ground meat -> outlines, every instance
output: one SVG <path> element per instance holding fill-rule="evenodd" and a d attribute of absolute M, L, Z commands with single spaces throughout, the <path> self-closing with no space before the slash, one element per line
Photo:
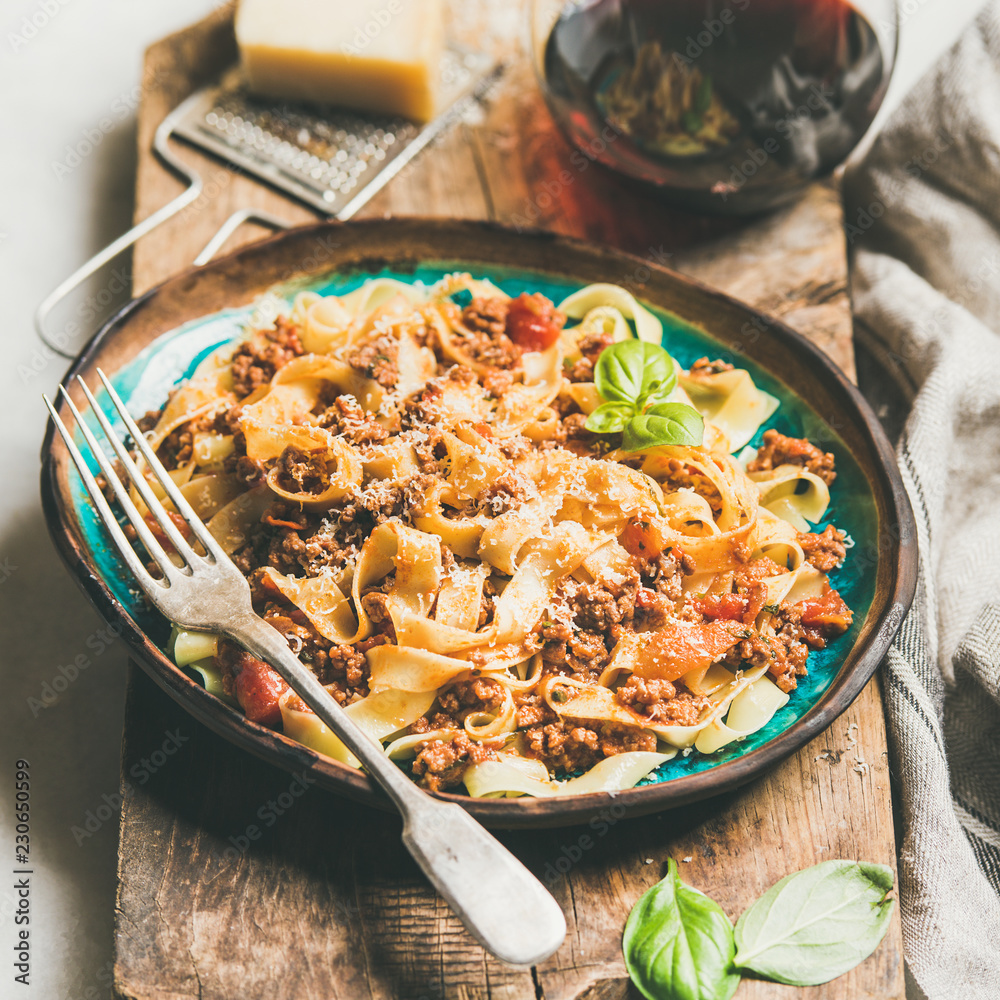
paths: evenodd
<path fill-rule="evenodd" d="M 764 433 L 762 444 L 756 456 L 747 466 L 748 472 L 768 471 L 785 464 L 803 467 L 819 477 L 829 486 L 837 476 L 834 470 L 835 459 L 833 453 L 825 453 L 805 439 L 798 439 L 787 437 L 772 429 Z"/>
<path fill-rule="evenodd" d="M 403 489 L 401 501 L 402 507 L 401 515 L 407 520 L 411 518 L 413 513 L 423 510 L 428 491 L 437 480 L 434 476 L 419 474 L 410 478 Z M 442 544 L 442 556 L 447 548 Z"/>
<path fill-rule="evenodd" d="M 440 402 L 443 395 L 443 390 L 439 384 L 431 382 L 418 394 L 409 398 L 405 401 L 403 411 L 401 415 L 401 426 L 403 430 L 418 429 L 429 431 L 441 418 Z"/>
<path fill-rule="evenodd" d="M 390 642 L 395 643 L 396 639 L 395 631 L 388 605 L 386 593 L 376 590 L 363 595 L 361 599 L 362 608 L 368 616 L 375 632 L 386 636 Z"/>
<path fill-rule="evenodd" d="M 543 621 L 538 631 L 539 637 L 543 641 L 542 657 L 548 673 L 569 673 L 581 679 L 596 680 L 611 658 L 602 633 L 575 629 L 562 622 Z"/>
<path fill-rule="evenodd" d="M 527 729 L 524 735 L 528 755 L 540 760 L 554 773 L 564 774 L 585 771 L 606 757 L 634 751 L 654 751 L 656 747 L 656 736 L 642 729 L 605 723 L 594 729 L 581 722 L 561 719 L 544 725 Z"/>
<path fill-rule="evenodd" d="M 630 752 L 654 752 L 657 747 L 657 740 L 655 734 L 641 729 L 606 722 L 600 729 L 600 748 L 604 756 L 608 757 Z"/>
<path fill-rule="evenodd" d="M 667 462 L 662 474 L 663 478 L 663 488 L 664 494 L 673 490 L 690 488 L 705 499 L 717 517 L 722 509 L 722 498 L 718 488 L 714 482 L 700 471 L 680 460 L 672 457 Z"/>
<path fill-rule="evenodd" d="M 463 311 L 461 317 L 461 322 L 467 329 L 486 333 L 492 336 L 505 334 L 509 303 L 508 299 L 496 296 L 488 298 L 474 298 Z"/>
<path fill-rule="evenodd" d="M 508 392 L 514 383 L 514 374 L 511 370 L 499 369 L 489 369 L 480 377 L 483 387 L 487 394 L 495 399 L 500 399 Z"/>
<path fill-rule="evenodd" d="M 521 729 L 556 721 L 557 717 L 543 697 L 535 691 L 514 695 L 516 707 L 516 726 Z"/>
<path fill-rule="evenodd" d="M 476 629 L 482 628 L 492 623 L 495 611 L 495 598 L 499 595 L 499 591 L 491 575 L 485 579 L 482 591 L 479 618 Z"/>
<path fill-rule="evenodd" d="M 542 761 L 552 773 L 570 773 L 588 770 L 604 757 L 601 751 L 598 732 L 584 725 L 562 720 L 558 720 L 543 726 L 530 728 L 524 734 L 527 754 Z"/>
<path fill-rule="evenodd" d="M 418 783 L 431 791 L 441 791 L 460 784 L 469 764 L 482 762 L 496 757 L 495 752 L 490 746 L 473 741 L 463 732 L 448 741 L 436 741 L 428 743 L 417 752 L 412 768 L 413 775 L 418 778 Z"/>
<path fill-rule="evenodd" d="M 331 646 L 327 653 L 326 663 L 318 663 L 314 661 L 313 665 L 321 682 L 325 685 L 342 683 L 363 696 L 368 695 L 367 682 L 370 673 L 365 655 L 352 646 L 343 644 Z"/>
<path fill-rule="evenodd" d="M 476 362 L 494 369 L 507 370 L 517 367 L 520 363 L 521 349 L 515 345 L 505 332 L 508 300 L 496 298 L 484 299 L 476 298 L 462 311 L 461 323 L 465 331 L 461 344 Z"/>
<path fill-rule="evenodd" d="M 727 371 L 733 370 L 733 365 L 720 359 L 710 361 L 708 357 L 706 356 L 696 360 L 691 366 L 689 371 L 691 375 L 703 375 L 716 374 Z"/>
<path fill-rule="evenodd" d="M 234 389 L 239 396 L 245 396 L 270 382 L 276 372 L 293 358 L 304 353 L 298 327 L 285 317 L 279 317 L 274 329 L 258 331 L 236 351 L 233 357 L 232 366 Z"/>
<path fill-rule="evenodd" d="M 247 484 L 248 489 L 259 485 L 264 475 L 264 471 L 259 464 L 245 455 L 236 457 L 230 470 L 244 482 Z"/>
<path fill-rule="evenodd" d="M 447 455 L 447 450 L 442 432 L 433 426 L 425 428 L 424 436 L 416 435 L 419 439 L 412 442 L 418 466 L 422 473 L 433 476 L 441 471 L 441 462 Z"/>
<path fill-rule="evenodd" d="M 519 433 L 511 437 L 503 439 L 497 442 L 498 447 L 503 455 L 510 460 L 515 461 L 525 456 L 533 450 L 533 443 Z"/>
<path fill-rule="evenodd" d="M 643 584 L 657 593 L 676 603 L 683 600 L 683 577 L 693 573 L 695 568 L 694 560 L 677 547 L 668 548 L 649 559 L 637 557 L 636 561 Z"/>
<path fill-rule="evenodd" d="M 307 664 L 323 685 L 331 687 L 333 695 L 340 704 L 345 705 L 368 694 L 369 670 L 365 656 L 350 645 L 337 645 L 317 633 L 301 610 L 294 608 L 289 609 L 272 603 L 264 613 L 263 618 L 284 636 L 289 646 L 303 662 Z"/>
<path fill-rule="evenodd" d="M 212 421 L 211 429 L 216 433 L 227 435 L 235 435 L 241 431 L 240 421 L 243 407 L 239 404 L 217 412 Z"/>
<path fill-rule="evenodd" d="M 473 369 L 465 365 L 450 365 L 445 372 L 447 380 L 458 385 L 471 386 L 477 382 L 477 374 Z"/>
<path fill-rule="evenodd" d="M 276 463 L 278 485 L 287 492 L 319 495 L 327 486 L 327 469 L 323 451 L 307 452 L 293 446 L 288 446 L 283 450 Z"/>
<path fill-rule="evenodd" d="M 477 502 L 477 507 L 479 511 L 493 517 L 498 516 L 524 503 L 530 497 L 527 480 L 512 469 L 508 469 L 493 481 L 480 496 Z"/>
<path fill-rule="evenodd" d="M 339 536 L 336 525 L 328 519 L 306 514 L 294 505 L 275 503 L 265 511 L 261 522 L 266 526 L 277 530 L 270 532 L 266 564 L 287 575 L 314 577 L 328 569 L 340 569 L 357 554 L 356 536 L 352 542 Z"/>
<path fill-rule="evenodd" d="M 163 408 L 156 410 L 150 410 L 143 416 L 139 418 L 136 422 L 141 432 L 146 433 L 154 429 L 162 414 Z"/>
<path fill-rule="evenodd" d="M 600 435 L 587 430 L 585 426 L 587 415 L 580 412 L 573 412 L 560 419 L 552 439 L 542 441 L 539 445 L 541 451 L 556 447 L 562 447 L 578 456 L 597 458 L 613 448 L 618 435 Z"/>
<path fill-rule="evenodd" d="M 354 445 L 374 444 L 385 440 L 390 434 L 368 411 L 364 410 L 352 395 L 342 395 L 335 398 L 321 415 L 318 421 L 319 426 L 330 429 Z"/>
<path fill-rule="evenodd" d="M 779 688 L 787 693 L 797 687 L 796 677 L 805 675 L 809 649 L 804 641 L 801 626 L 790 620 L 783 621 L 779 619 L 772 623 L 778 627 L 773 635 L 760 633 L 754 630 L 749 638 L 743 639 L 727 652 L 723 662 L 734 670 L 742 666 L 758 667 L 765 666 Z"/>
<path fill-rule="evenodd" d="M 633 628 L 637 631 L 652 631 L 661 628 L 666 624 L 675 608 L 674 601 L 663 594 L 648 588 L 642 587 L 637 591 L 633 624 Z"/>
<path fill-rule="evenodd" d="M 401 517 L 404 513 L 407 491 L 390 480 L 371 480 L 357 496 L 356 501 L 370 516 L 375 526 L 393 517 Z M 412 490 L 409 494 L 412 500 L 420 500 Z"/>
<path fill-rule="evenodd" d="M 822 533 L 809 533 L 799 532 L 797 537 L 808 561 L 820 572 L 827 573 L 842 565 L 846 555 L 846 548 L 844 544 L 845 534 L 837 529 L 832 525 L 828 525 Z"/>
<path fill-rule="evenodd" d="M 633 618 L 639 585 L 639 574 L 633 569 L 617 578 L 606 577 L 589 584 L 580 585 L 569 601 L 575 624 L 582 630 L 611 633 L 619 626 L 630 624 Z"/>
<path fill-rule="evenodd" d="M 346 360 L 349 365 L 357 370 L 367 378 L 372 379 L 385 388 L 394 388 L 399 380 L 399 340 L 391 334 L 386 333 L 377 336 L 360 345 L 347 355 Z"/>
<path fill-rule="evenodd" d="M 669 681 L 658 679 L 646 679 L 633 675 L 615 691 L 615 697 L 623 705 L 659 724 L 687 726 L 696 725 L 709 701 L 706 697 L 695 695 L 683 687 L 679 688 Z"/>
<path fill-rule="evenodd" d="M 584 335 L 577 344 L 583 356 L 564 372 L 569 382 L 592 382 L 594 378 L 594 369 L 597 361 L 603 350 L 614 342 L 614 335 L 609 332 L 600 331 Z"/>
<path fill-rule="evenodd" d="M 193 452 L 193 434 L 190 424 L 183 424 L 170 433 L 161 443 L 157 449 L 157 455 L 167 468 L 172 469 L 187 464 L 191 459 Z"/>
<path fill-rule="evenodd" d="M 474 678 L 457 682 L 439 695 L 435 705 L 428 715 L 417 720 L 411 728 L 411 732 L 427 732 L 438 729 L 462 728 L 467 717 L 479 713 L 495 713 L 505 702 L 505 688 L 498 682 L 484 678 Z"/>

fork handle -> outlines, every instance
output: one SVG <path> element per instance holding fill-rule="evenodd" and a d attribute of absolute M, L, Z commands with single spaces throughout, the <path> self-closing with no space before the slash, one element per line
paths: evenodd
<path fill-rule="evenodd" d="M 228 622 L 226 630 L 254 655 L 270 664 L 363 765 L 395 802 L 404 820 L 402 842 L 472 935 L 492 954 L 511 965 L 534 966 L 555 952 L 564 940 L 566 925 L 561 908 L 534 875 L 459 805 L 440 801 L 423 792 L 386 756 L 381 746 L 365 734 L 290 650 L 282 634 L 257 616 L 241 617 L 237 622 Z"/>

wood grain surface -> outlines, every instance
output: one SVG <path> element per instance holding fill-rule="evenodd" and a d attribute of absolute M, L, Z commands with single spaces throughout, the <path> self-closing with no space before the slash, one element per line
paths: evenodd
<path fill-rule="evenodd" d="M 124 738 L 115 979 L 116 996 L 140 1000 L 331 1000 L 558 1000 L 638 997 L 625 976 L 620 934 L 630 906 L 665 873 L 667 857 L 677 858 L 683 879 L 714 896 L 733 920 L 769 885 L 797 868 L 839 857 L 896 864 L 882 701 L 874 680 L 830 730 L 759 781 L 729 796 L 645 819 L 623 820 L 612 810 L 586 827 L 500 834 L 503 841 L 549 885 L 567 914 L 568 940 L 552 959 L 532 970 L 513 970 L 492 959 L 467 935 L 400 846 L 397 819 L 338 798 L 252 758 L 199 726 L 134 667 L 130 673 Z M 548 116 L 517 43 L 523 26 L 513 3 L 457 0 L 454 19 L 460 35 L 509 59 L 508 70 L 479 115 L 454 129 L 415 161 L 362 214 L 413 214 L 495 219 L 522 226 L 540 226 L 614 245 L 695 275 L 785 319 L 853 372 L 839 197 L 831 185 L 815 185 L 796 206 L 751 223 L 690 217 L 645 199 L 594 166 L 581 171 Z M 180 191 L 180 185 L 149 152 L 154 129 L 166 113 L 192 90 L 210 80 L 234 58 L 230 11 L 223 7 L 203 23 L 154 45 L 146 55 L 140 115 L 136 218 L 145 217 Z M 201 199 L 134 249 L 134 286 L 137 293 L 183 268 L 232 211 L 253 205 L 295 222 L 314 220 L 314 213 L 191 149 L 177 147 L 207 182 Z M 857 1000 L 904 996 L 898 915 L 878 951 L 857 969 L 822 988 L 802 989 L 746 980 L 736 1000 Z M 258 236 L 249 226 L 233 237 L 232 247 Z M 642 284 L 640 272 L 607 279 Z"/>

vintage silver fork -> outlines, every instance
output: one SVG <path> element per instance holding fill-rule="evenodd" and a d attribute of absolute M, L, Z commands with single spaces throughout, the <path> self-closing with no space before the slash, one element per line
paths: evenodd
<path fill-rule="evenodd" d="M 553 954 L 564 939 L 566 927 L 561 908 L 538 880 L 459 805 L 438 800 L 418 788 L 385 754 L 382 747 L 364 733 L 290 650 L 283 636 L 253 611 L 248 583 L 172 481 L 103 372 L 97 371 L 110 399 L 140 453 L 203 552 L 185 538 L 126 449 L 90 390 L 79 375 L 77 380 L 103 432 L 153 518 L 185 565 L 176 565 L 135 506 L 110 461 L 62 385 L 61 394 L 91 452 L 141 542 L 162 573 L 162 579 L 154 578 L 129 542 L 75 442 L 47 396 L 44 401 L 95 506 L 125 562 L 154 606 L 173 622 L 184 627 L 226 635 L 272 666 L 355 756 L 395 803 L 404 820 L 402 840 L 423 871 L 477 940 L 500 960 L 523 966 L 536 964 Z"/>

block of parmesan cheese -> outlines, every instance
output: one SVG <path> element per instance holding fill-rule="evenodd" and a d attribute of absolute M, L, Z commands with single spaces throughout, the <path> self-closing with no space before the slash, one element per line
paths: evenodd
<path fill-rule="evenodd" d="M 437 112 L 440 66 L 444 45 L 444 22 L 442 0 L 240 0 L 235 26 L 242 67 L 252 93 L 283 99 L 317 101 L 370 112 L 399 115 L 421 122 L 429 121 Z"/>

